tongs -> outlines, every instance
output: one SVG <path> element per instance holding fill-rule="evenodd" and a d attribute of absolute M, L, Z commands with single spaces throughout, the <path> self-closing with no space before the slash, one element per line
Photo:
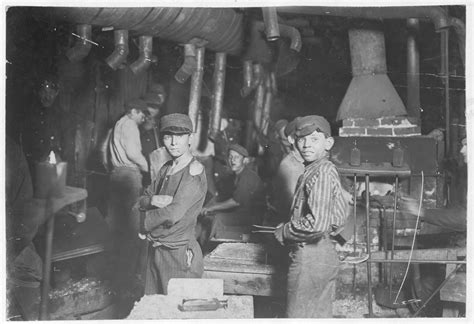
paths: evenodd
<path fill-rule="evenodd" d="M 274 233 L 276 228 L 276 227 L 267 226 L 263 226 L 254 224 L 254 225 L 251 226 L 255 228 L 255 230 L 252 230 L 252 233 Z"/>

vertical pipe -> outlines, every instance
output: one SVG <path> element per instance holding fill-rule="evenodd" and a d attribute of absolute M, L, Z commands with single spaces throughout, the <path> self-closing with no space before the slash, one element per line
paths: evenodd
<path fill-rule="evenodd" d="M 243 86 L 240 93 L 242 97 L 244 97 L 248 96 L 253 89 L 252 87 L 253 79 L 252 61 L 250 60 L 244 60 L 243 63 Z"/>
<path fill-rule="evenodd" d="M 413 117 L 420 118 L 420 91 L 419 62 L 418 36 L 419 30 L 419 23 L 418 19 L 410 18 L 407 21 L 408 36 L 407 41 L 407 112 L 408 116 Z"/>
<path fill-rule="evenodd" d="M 450 118 L 450 111 L 449 80 L 449 27 L 440 31 L 441 41 L 441 72 L 445 89 L 444 88 L 445 108 L 445 156 L 451 156 L 451 141 Z"/>
<path fill-rule="evenodd" d="M 391 257 L 392 261 L 394 257 L 395 241 L 395 233 L 396 229 L 395 228 L 397 209 L 398 190 L 399 184 L 399 180 L 398 176 L 396 176 L 395 181 L 395 186 L 394 203 L 393 207 L 392 228 L 392 236 L 391 253 Z M 390 263 L 389 272 L 389 292 L 390 300 L 392 297 L 392 284 L 393 278 L 392 280 L 393 263 Z"/>
<path fill-rule="evenodd" d="M 188 110 L 188 114 L 193 124 L 193 131 L 197 133 L 197 123 L 198 113 L 200 108 L 200 104 L 201 96 L 203 75 L 204 65 L 204 61 L 205 47 L 197 47 L 196 50 L 196 60 L 197 62 L 196 69 L 193 73 L 191 78 L 190 93 L 189 106 Z"/>
<path fill-rule="evenodd" d="M 225 84 L 226 60 L 226 53 L 218 52 L 215 58 L 215 64 L 213 78 L 213 82 L 214 88 L 212 100 L 211 117 L 210 138 L 214 139 L 220 129 L 221 117 L 223 105 L 224 88 Z"/>
<path fill-rule="evenodd" d="M 353 216 L 354 220 L 353 237 L 353 249 L 354 255 L 356 255 L 357 249 L 356 245 L 357 241 L 356 242 L 357 228 L 357 192 L 356 188 L 357 180 L 357 176 L 355 173 L 353 179 L 354 183 L 353 202 Z M 352 287 L 353 293 L 355 293 L 356 273 L 357 273 L 356 269 L 356 265 L 354 263 L 353 268 Z"/>
<path fill-rule="evenodd" d="M 39 318 L 41 320 L 49 320 L 48 308 L 49 300 L 50 279 L 52 256 L 52 249 L 54 229 L 54 215 L 47 215 L 49 218 L 46 225 L 46 234 L 45 253 L 45 257 L 43 265 L 43 279 L 41 291 L 41 298 Z M 49 198 L 46 204 L 46 213 L 48 213 L 50 209 L 49 206 L 51 203 L 51 198 Z"/>
<path fill-rule="evenodd" d="M 368 290 L 368 302 L 369 318 L 373 318 L 372 299 L 372 285 L 371 268 L 372 262 L 371 262 L 370 239 L 370 201 L 369 180 L 369 176 L 367 173 L 365 177 L 366 199 L 366 235 L 367 251 L 368 257 L 367 268 Z"/>
<path fill-rule="evenodd" d="M 275 41 L 280 38 L 280 33 L 279 29 L 277 11 L 276 7 L 263 7 L 262 10 L 263 18 L 265 26 L 265 30 L 267 41 Z"/>
<path fill-rule="evenodd" d="M 266 134 L 267 136 L 270 117 L 270 112 L 272 103 L 273 95 L 271 89 L 271 83 L 270 76 L 268 73 L 265 80 L 265 88 L 266 90 L 264 103 L 263 108 L 261 126 L 262 124 L 262 131 L 265 136 Z"/>
<path fill-rule="evenodd" d="M 254 125 L 257 130 L 261 131 L 262 124 L 261 123 L 262 118 L 264 101 L 265 97 L 265 86 L 263 82 L 262 82 L 257 86 L 256 95 L 255 93 L 254 112 Z"/>

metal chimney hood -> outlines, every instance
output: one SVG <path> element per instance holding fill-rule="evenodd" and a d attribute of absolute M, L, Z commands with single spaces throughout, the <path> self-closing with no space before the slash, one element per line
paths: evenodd
<path fill-rule="evenodd" d="M 352 118 L 376 118 L 388 116 L 402 116 L 407 114 L 406 109 L 401 99 L 387 75 L 384 36 L 382 30 L 370 29 L 350 29 L 349 35 L 352 70 L 353 78 L 339 108 L 337 116 L 337 120 Z"/>

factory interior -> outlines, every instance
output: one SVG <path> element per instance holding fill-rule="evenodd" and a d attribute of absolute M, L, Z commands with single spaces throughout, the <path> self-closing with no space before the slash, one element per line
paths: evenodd
<path fill-rule="evenodd" d="M 287 318 L 288 250 L 274 239 L 281 223 L 290 222 L 290 206 L 279 207 L 287 185 L 280 173 L 282 159 L 299 148 L 290 142 L 289 126 L 293 120 L 297 137 L 304 116 L 319 115 L 329 122 L 332 145 L 328 158 L 340 176 L 342 190 L 348 193 L 345 224 L 330 234 L 339 269 L 334 278 L 331 318 L 393 318 L 460 317 L 468 320 L 473 311 L 466 302 L 467 274 L 467 208 L 468 200 L 466 72 L 466 5 L 390 7 L 323 7 L 319 6 L 219 8 L 141 7 L 43 7 L 11 6 L 6 9 L 5 131 L 6 143 L 6 321 L 54 320 L 234 318 Z M 118 234 L 113 218 L 123 205 L 110 197 L 121 189 L 113 185 L 114 168 L 110 163 L 110 137 L 132 103 L 145 103 L 149 111 L 139 129 L 141 153 L 150 169 L 140 172 L 139 195 L 126 198 L 135 200 L 158 179 L 172 158 L 164 139 L 164 116 L 189 115 L 193 136 L 189 148 L 207 180 L 207 191 L 202 192 L 203 202 L 191 211 L 195 216 L 193 229 L 202 256 L 203 272 L 191 279 L 172 274 L 164 293 L 147 293 L 152 249 L 164 249 L 148 235 L 135 230 L 133 248 Z M 260 195 L 247 210 L 246 221 L 215 224 L 211 207 L 235 199 L 238 173 L 233 169 L 232 152 L 244 158 L 244 167 L 262 187 Z M 132 262 L 137 264 L 134 274 L 129 273 Z M 292 201 L 296 182 L 288 196 Z M 302 312 L 295 317 L 308 317 Z"/>

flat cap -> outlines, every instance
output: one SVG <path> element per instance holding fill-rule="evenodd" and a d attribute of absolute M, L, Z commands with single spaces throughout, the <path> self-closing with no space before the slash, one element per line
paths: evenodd
<path fill-rule="evenodd" d="M 147 109 L 147 105 L 143 100 L 139 99 L 132 99 L 126 103 L 126 108 L 129 109 L 135 109 L 144 112 L 145 114 L 149 114 L 148 110 Z"/>
<path fill-rule="evenodd" d="M 248 151 L 242 146 L 238 144 L 231 144 L 229 147 L 229 151 L 233 150 L 234 151 L 240 154 L 245 157 L 248 157 L 249 155 Z"/>
<path fill-rule="evenodd" d="M 297 117 L 294 119 L 286 125 L 284 132 L 287 137 L 291 135 L 294 135 L 296 131 L 296 126 L 297 122 L 300 117 Z"/>
<path fill-rule="evenodd" d="M 315 115 L 307 115 L 309 116 L 300 117 L 296 124 L 296 137 L 303 137 L 308 135 L 312 133 L 317 130 L 320 132 L 324 133 L 329 136 L 331 136 L 331 130 L 329 122 L 325 118 L 321 116 Z"/>
<path fill-rule="evenodd" d="M 188 133 L 192 133 L 193 128 L 191 120 L 188 115 L 179 113 L 172 113 L 174 114 L 169 114 L 162 117 L 160 123 L 160 132 L 164 133 L 183 134 Z"/>

